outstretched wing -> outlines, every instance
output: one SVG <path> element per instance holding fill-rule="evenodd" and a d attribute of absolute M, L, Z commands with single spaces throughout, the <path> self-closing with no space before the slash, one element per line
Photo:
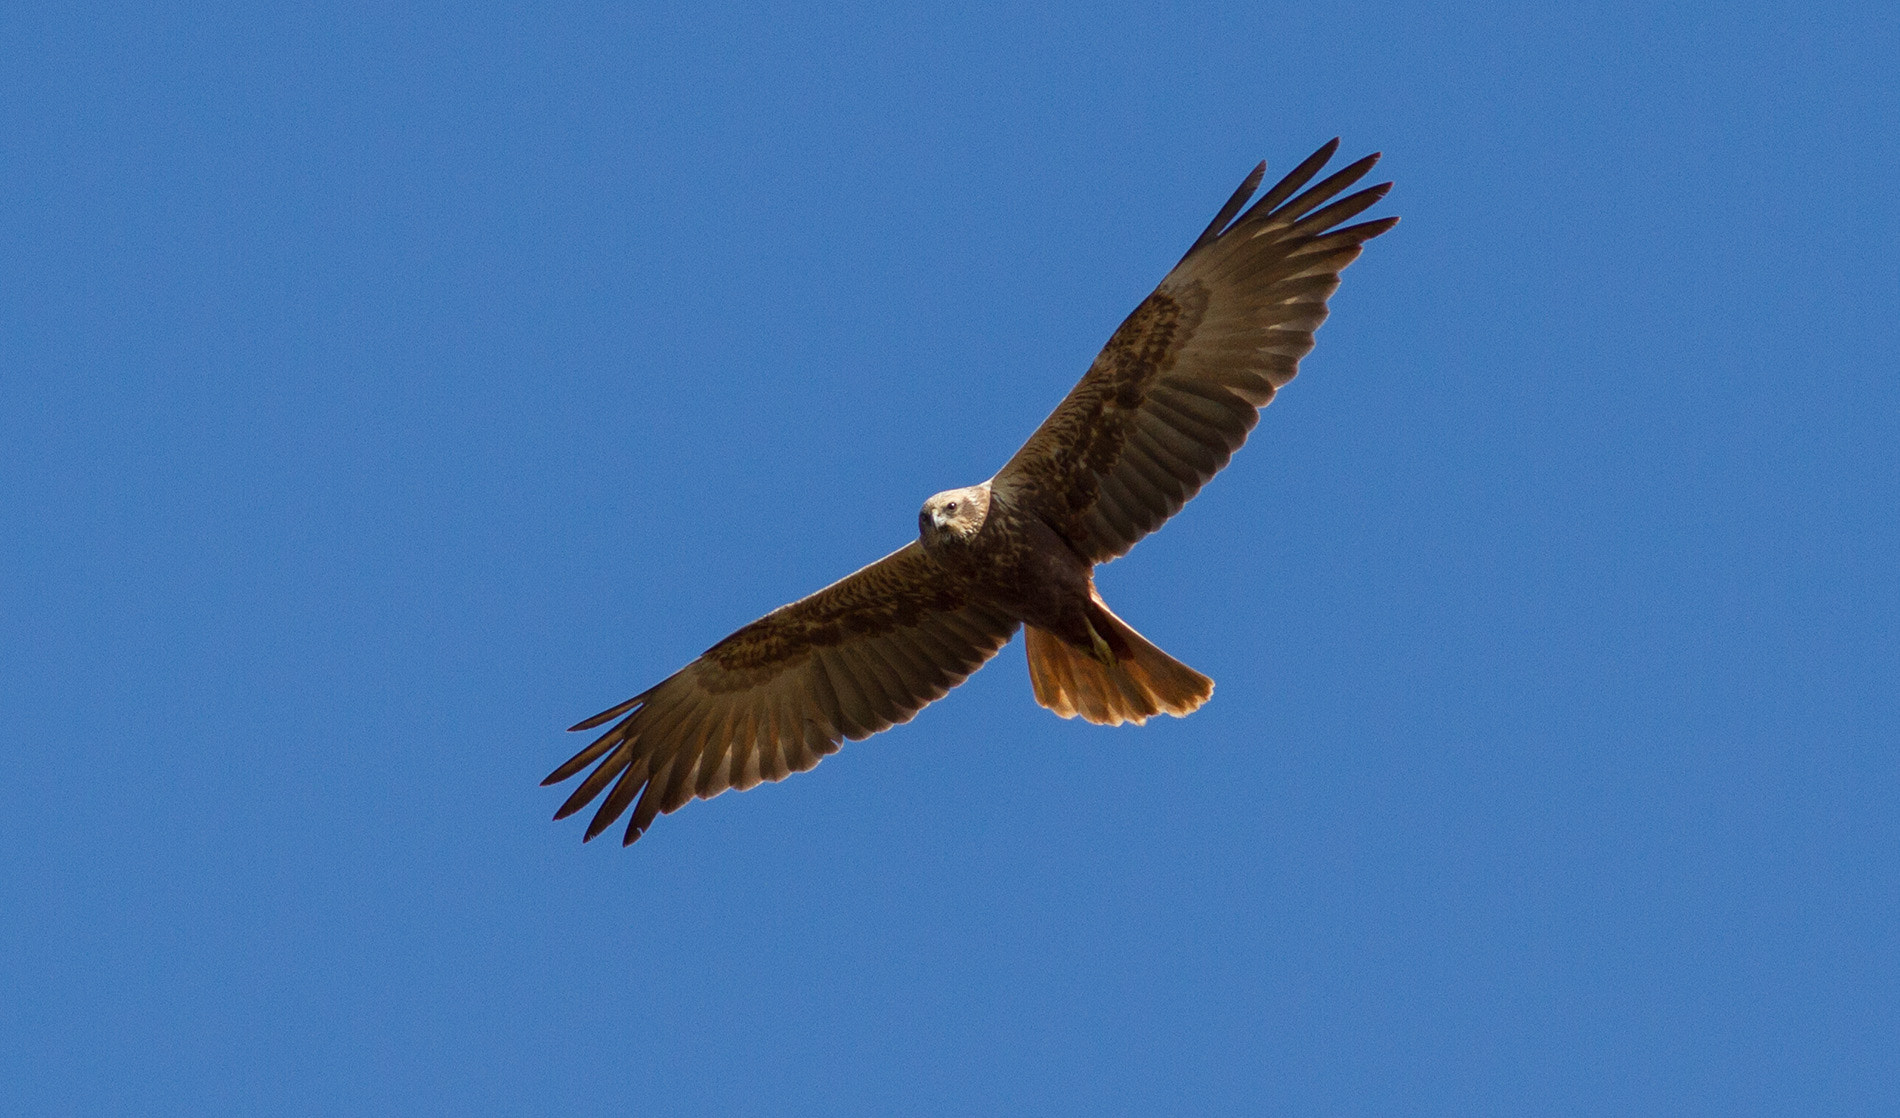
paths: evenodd
<path fill-rule="evenodd" d="M 572 728 L 583 731 L 619 719 L 608 731 L 553 772 L 543 784 L 564 782 L 598 759 L 599 763 L 554 816 L 558 820 L 581 809 L 614 784 L 586 831 L 588 841 L 608 827 L 639 797 L 623 841 L 635 841 L 658 815 L 732 788 L 743 790 L 811 768 L 848 738 L 856 741 L 908 719 L 962 681 L 1007 643 L 1019 621 L 967 597 L 958 582 L 914 542 L 844 579 L 745 626 L 659 685 Z"/>
<path fill-rule="evenodd" d="M 1299 360 L 1309 352 L 1342 270 L 1358 256 L 1365 242 L 1396 225 L 1395 217 L 1338 227 L 1382 199 L 1391 183 L 1374 186 L 1326 204 L 1366 175 L 1379 156 L 1367 156 L 1300 192 L 1336 152 L 1336 139 L 1310 157 L 1241 214 L 1264 174 L 1265 163 L 1256 168 L 1160 286 L 1122 323 L 1080 382 L 992 481 L 993 492 L 1008 503 L 1040 515 L 1093 563 L 1116 558 L 1180 509 L 1244 442 L 1262 407 L 1296 374 Z"/>

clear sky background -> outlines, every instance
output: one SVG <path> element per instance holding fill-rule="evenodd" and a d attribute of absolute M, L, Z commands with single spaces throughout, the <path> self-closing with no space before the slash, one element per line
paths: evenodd
<path fill-rule="evenodd" d="M 0 1088 L 14 1114 L 1900 1114 L 1900 513 L 1900 18 L 1892 4 L 858 6 L 851 8 L 455 4 L 411 6 L 7 5 L 0 25 L 0 881 Z M 565 793 L 536 783 L 578 745 L 562 728 L 659 680 L 733 628 L 904 543 L 926 495 L 986 478 L 1036 425 L 1259 157 L 1280 173 L 1334 134 L 1348 156 L 1381 149 L 1401 224 L 1348 272 L 1316 351 L 1226 472 L 1160 534 L 1100 574 L 1117 612 L 1220 685 L 1196 716 L 1117 731 L 1062 721 L 1033 705 L 1019 641 L 946 701 L 798 777 L 667 816 L 631 851 L 548 820 Z"/>

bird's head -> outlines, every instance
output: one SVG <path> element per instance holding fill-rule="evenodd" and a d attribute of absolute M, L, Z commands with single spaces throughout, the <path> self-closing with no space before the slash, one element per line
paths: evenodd
<path fill-rule="evenodd" d="M 936 494 L 925 502 L 919 516 L 920 540 L 928 548 L 954 543 L 966 543 L 975 537 L 984 524 L 990 505 L 990 486 L 986 483 L 982 485 L 951 490 Z"/>

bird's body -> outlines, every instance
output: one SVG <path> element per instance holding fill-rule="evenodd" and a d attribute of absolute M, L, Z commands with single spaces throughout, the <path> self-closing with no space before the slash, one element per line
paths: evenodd
<path fill-rule="evenodd" d="M 1377 156 L 1361 160 L 1302 191 L 1337 148 L 1336 140 L 1305 161 L 1242 214 L 1265 169 L 1258 167 L 1158 288 L 1124 321 L 1074 390 L 991 480 L 931 497 L 919 514 L 919 540 L 831 586 L 746 625 L 661 684 L 575 727 L 614 725 L 545 781 L 560 782 L 599 762 L 555 816 L 574 813 L 612 786 L 585 835 L 592 838 L 638 801 L 624 839 L 630 844 L 662 811 L 808 768 L 846 739 L 858 739 L 907 719 L 978 668 L 1022 626 L 1037 702 L 1063 716 L 1113 724 L 1194 711 L 1212 694 L 1212 681 L 1158 649 L 1110 611 L 1093 586 L 1093 567 L 1119 556 L 1177 511 L 1229 458 L 1312 344 L 1340 271 L 1395 218 L 1337 227 L 1382 198 L 1389 183 L 1326 204 L 1365 174 Z"/>
<path fill-rule="evenodd" d="M 1084 646 L 1089 645 L 1083 607 L 1088 600 L 1092 567 L 1038 517 L 995 498 L 988 483 L 933 496 L 921 515 L 920 541 L 927 555 L 966 587 L 965 592 L 1030 625 L 1064 634 Z"/>

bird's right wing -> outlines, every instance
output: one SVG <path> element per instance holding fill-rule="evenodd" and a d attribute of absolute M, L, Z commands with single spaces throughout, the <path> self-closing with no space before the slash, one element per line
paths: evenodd
<path fill-rule="evenodd" d="M 1008 503 L 1041 516 L 1092 563 L 1116 558 L 1180 509 L 1240 446 L 1277 389 L 1291 380 L 1310 349 L 1342 270 L 1358 256 L 1365 242 L 1393 227 L 1396 217 L 1337 227 L 1376 203 L 1392 184 L 1370 187 L 1331 202 L 1369 171 L 1377 156 L 1365 157 L 1301 192 L 1337 150 L 1336 139 L 1298 166 L 1243 214 L 1242 209 L 1259 185 L 1265 164 L 1255 169 L 1159 287 L 1122 323 L 1075 388 L 992 480 L 993 492 Z"/>
<path fill-rule="evenodd" d="M 585 833 L 590 840 L 615 821 L 639 797 L 623 841 L 633 843 L 658 815 L 732 788 L 743 790 L 811 768 L 848 738 L 856 741 L 909 718 L 966 678 L 1008 642 L 1019 622 L 966 596 L 957 581 L 915 542 L 812 595 L 786 606 L 740 629 L 659 685 L 572 728 L 583 731 L 619 719 L 612 728 L 553 772 L 543 784 L 564 782 L 598 759 L 599 763 L 554 816 L 557 820 L 576 812 L 613 785 Z"/>

